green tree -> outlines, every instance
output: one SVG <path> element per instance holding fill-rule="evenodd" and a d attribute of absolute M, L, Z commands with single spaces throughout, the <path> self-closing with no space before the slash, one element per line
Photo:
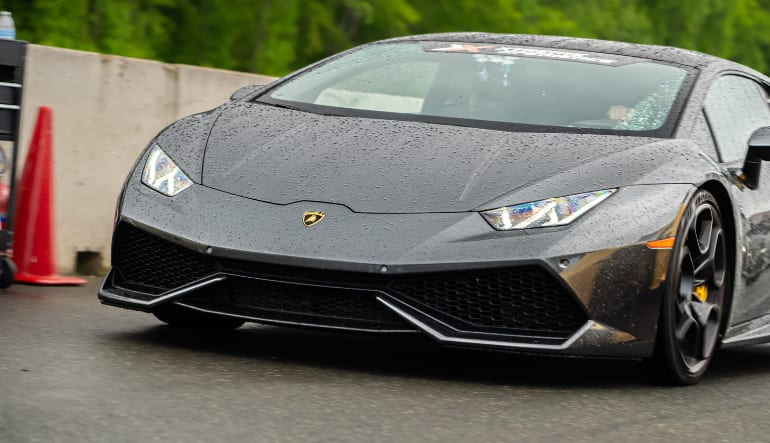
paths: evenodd
<path fill-rule="evenodd" d="M 191 64 L 280 75 L 355 45 L 379 39 L 410 34 L 455 31 L 473 31 L 565 35 L 677 46 L 699 50 L 732 59 L 765 71 L 770 70 L 770 0 L 521 0 L 247 0 L 0 0 L 0 7 L 14 12 L 18 37 L 35 43 Z"/>

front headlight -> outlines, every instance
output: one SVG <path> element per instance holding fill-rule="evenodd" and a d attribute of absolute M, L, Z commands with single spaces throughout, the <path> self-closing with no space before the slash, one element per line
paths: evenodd
<path fill-rule="evenodd" d="M 142 182 L 153 189 L 162 193 L 168 196 L 174 196 L 191 186 L 192 182 L 185 174 L 168 156 L 156 143 L 152 148 L 144 168 L 142 176 Z"/>
<path fill-rule="evenodd" d="M 486 221 L 496 230 L 510 230 L 558 226 L 565 225 L 573 221 L 617 191 L 616 189 L 603 190 L 567 196 L 520 204 L 481 212 Z"/>

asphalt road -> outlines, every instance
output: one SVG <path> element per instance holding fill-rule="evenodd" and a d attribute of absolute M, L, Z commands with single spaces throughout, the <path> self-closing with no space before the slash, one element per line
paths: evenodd
<path fill-rule="evenodd" d="M 0 294 L 0 442 L 99 442 L 142 441 L 186 442 L 265 441 L 382 442 L 621 441 L 770 441 L 770 346 L 721 353 L 703 384 L 683 389 L 655 385 L 638 366 L 624 362 L 542 358 L 442 349 L 418 336 L 394 337 L 341 335 L 250 325 L 232 333 L 213 335 L 167 328 L 147 314 L 100 306 L 95 297 L 97 280 L 82 288 L 51 288 L 15 286 Z"/>

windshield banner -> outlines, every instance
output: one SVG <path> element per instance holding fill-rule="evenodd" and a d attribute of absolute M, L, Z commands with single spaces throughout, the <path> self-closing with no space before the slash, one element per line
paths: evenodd
<path fill-rule="evenodd" d="M 431 42 L 421 42 L 424 50 L 428 52 L 447 52 L 492 55 L 519 57 L 526 57 L 578 62 L 612 66 L 620 66 L 636 62 L 631 59 L 607 54 L 547 48 L 479 43 L 458 43 L 429 41 Z"/>

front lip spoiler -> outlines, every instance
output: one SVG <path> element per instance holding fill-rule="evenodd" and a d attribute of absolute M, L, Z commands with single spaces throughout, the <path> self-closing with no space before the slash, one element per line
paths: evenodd
<path fill-rule="evenodd" d="M 590 320 L 562 343 L 558 345 L 529 343 L 501 340 L 458 337 L 445 334 L 401 308 L 391 301 L 386 300 L 382 297 L 377 297 L 377 300 L 417 328 L 430 336 L 437 341 L 448 344 L 506 348 L 515 349 L 546 350 L 566 350 L 596 324 Z"/>
<path fill-rule="evenodd" d="M 323 329 L 336 331 L 355 332 L 385 334 L 418 333 L 421 331 L 414 329 L 395 329 L 379 330 L 340 326 L 332 326 L 301 322 L 297 322 L 282 320 L 268 319 L 257 317 L 220 312 L 189 305 L 182 302 L 175 302 L 175 304 L 198 312 L 210 314 L 220 315 L 264 324 L 280 326 L 287 326 L 304 328 Z"/>
<path fill-rule="evenodd" d="M 142 300 L 125 296 L 111 292 L 106 288 L 107 282 L 112 280 L 112 270 L 109 271 L 103 282 L 99 290 L 98 295 L 99 299 L 104 303 L 128 307 L 141 310 L 150 310 L 155 307 L 175 300 L 203 288 L 226 280 L 226 275 L 218 275 L 206 278 L 174 290 L 166 292 L 151 300 Z"/>
<path fill-rule="evenodd" d="M 583 348 L 599 342 L 607 342 L 608 338 L 618 331 L 590 319 L 573 334 L 557 344 L 552 337 L 521 336 L 460 331 L 438 320 L 416 308 L 392 297 L 380 290 L 372 290 L 378 293 L 375 299 L 417 329 L 439 342 L 448 345 L 498 348 L 514 350 L 563 352 L 575 348 Z M 157 306 L 172 303 L 203 312 L 269 324 L 309 327 L 346 331 L 377 332 L 372 330 L 265 319 L 198 308 L 177 300 L 184 296 L 214 284 L 227 280 L 230 275 L 224 273 L 212 275 L 183 287 L 157 295 L 152 300 L 142 300 L 121 295 L 110 289 L 113 273 L 111 269 L 99 290 L 98 296 L 102 303 L 131 309 L 152 312 Z M 416 332 L 413 330 L 385 331 L 388 332 Z"/>

